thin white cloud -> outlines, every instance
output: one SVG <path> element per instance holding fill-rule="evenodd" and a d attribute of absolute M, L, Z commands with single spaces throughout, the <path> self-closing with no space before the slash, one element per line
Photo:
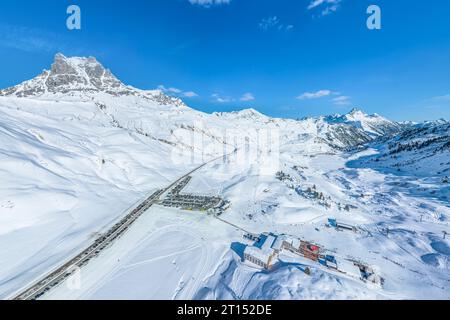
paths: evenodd
<path fill-rule="evenodd" d="M 307 92 L 297 97 L 298 100 L 302 100 L 317 99 L 332 95 L 334 93 L 330 90 L 320 90 L 316 92 Z"/>
<path fill-rule="evenodd" d="M 327 7 L 323 10 L 321 14 L 323 15 L 321 16 L 325 16 L 331 14 L 335 12 L 339 9 L 339 5 L 333 5 L 328 7 Z"/>
<path fill-rule="evenodd" d="M 212 94 L 212 98 L 213 98 L 215 102 L 222 103 L 229 103 L 235 101 L 233 98 L 229 97 L 223 97 L 217 93 L 213 93 L 215 94 Z"/>
<path fill-rule="evenodd" d="M 0 47 L 8 48 L 18 50 L 29 53 L 38 53 L 53 54 L 56 52 L 64 52 L 74 56 L 94 55 L 99 57 L 105 53 L 103 50 L 91 47 L 88 49 L 81 45 L 76 44 L 69 38 L 63 35 L 49 31 L 37 28 L 33 28 L 15 25 L 8 25 L 0 23 Z"/>
<path fill-rule="evenodd" d="M 290 31 L 294 29 L 294 25 L 288 25 L 283 28 L 287 31 Z"/>
<path fill-rule="evenodd" d="M 282 24 L 278 17 L 276 16 L 271 16 L 273 17 L 264 18 L 259 24 L 259 28 L 265 31 L 271 30 L 274 29 L 280 31 L 290 31 L 294 29 L 294 25 L 288 25 Z"/>
<path fill-rule="evenodd" d="M 260 28 L 264 30 L 268 30 L 278 25 L 279 24 L 279 20 L 278 17 L 274 16 L 275 17 L 264 18 L 259 24 Z"/>
<path fill-rule="evenodd" d="M 163 85 L 159 85 L 161 86 L 158 86 L 158 90 L 159 89 L 162 91 L 170 93 L 174 93 L 177 94 L 182 93 L 182 90 L 172 87 L 167 88 Z"/>
<path fill-rule="evenodd" d="M 339 9 L 341 4 L 342 0 L 312 0 L 307 8 L 309 9 L 307 10 L 312 10 L 317 8 L 321 8 L 321 16 L 325 16 L 335 12 Z"/>
<path fill-rule="evenodd" d="M 229 4 L 232 1 L 230 0 L 189 0 L 189 2 L 193 5 L 198 5 L 204 7 L 209 7 L 217 5 Z"/>
<path fill-rule="evenodd" d="M 341 94 L 340 92 L 333 91 L 323 89 L 325 90 L 320 90 L 316 92 L 306 92 L 296 98 L 296 99 L 301 100 L 309 100 L 318 99 L 326 97 L 330 97 L 335 96 L 331 100 L 334 105 L 343 106 L 351 105 L 351 97 L 342 95 Z"/>
<path fill-rule="evenodd" d="M 255 98 L 253 94 L 251 93 L 245 93 L 240 99 L 240 101 L 247 102 L 255 100 Z"/>
<path fill-rule="evenodd" d="M 61 45 L 62 40 L 56 35 L 52 33 L 37 29 L 19 26 L 4 25 L 0 25 L 0 46 L 19 50 L 27 52 L 40 52 L 51 53 L 57 51 L 65 51 L 65 45 Z"/>
<path fill-rule="evenodd" d="M 196 97 L 200 96 L 196 93 L 192 91 L 187 91 L 189 92 L 185 92 L 184 91 L 183 96 L 190 98 Z"/>
<path fill-rule="evenodd" d="M 324 4 L 338 4 L 342 1 L 340 0 L 313 0 L 308 7 L 309 10 L 313 9 L 320 6 Z"/>
<path fill-rule="evenodd" d="M 214 102 L 219 103 L 224 103 L 222 104 L 229 103 L 239 101 L 244 102 L 248 102 L 256 100 L 256 99 L 253 93 L 248 92 L 244 94 L 239 98 L 236 98 L 228 96 L 224 96 L 218 93 L 214 93 L 210 96 L 212 97 Z"/>
<path fill-rule="evenodd" d="M 340 96 L 333 99 L 332 100 L 335 105 L 344 106 L 351 105 L 350 97 L 348 96 Z"/>
<path fill-rule="evenodd" d="M 160 90 L 165 93 L 172 94 L 178 96 L 183 96 L 189 98 L 198 97 L 199 95 L 193 91 L 184 91 L 180 89 L 173 87 L 168 87 L 168 88 L 163 85 L 159 85 L 158 88 Z"/>
<path fill-rule="evenodd" d="M 448 94 L 446 95 L 434 97 L 430 100 L 439 101 L 450 101 L 450 94 Z"/>

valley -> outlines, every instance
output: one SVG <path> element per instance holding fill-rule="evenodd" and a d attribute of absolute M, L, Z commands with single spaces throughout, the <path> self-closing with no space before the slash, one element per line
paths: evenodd
<path fill-rule="evenodd" d="M 251 109 L 227 113 L 204 113 L 190 108 L 182 101 L 157 90 L 140 90 L 124 84 L 94 58 L 69 58 L 58 53 L 50 70 L 31 80 L 0 92 L 0 299 L 10 299 L 88 248 L 148 199 L 150 194 L 158 193 L 124 232 L 81 268 L 80 286 L 75 288 L 59 283 L 43 295 L 30 298 L 61 299 L 450 299 L 450 240 L 446 233 L 450 232 L 450 161 L 450 124 L 446 120 L 420 123 L 398 123 L 377 115 L 368 115 L 356 108 L 344 115 L 323 116 L 298 120 L 271 118 Z M 385 280 L 381 287 L 321 266 L 315 261 L 283 253 L 270 271 L 248 263 L 240 254 L 243 247 L 253 245 L 243 237 L 247 233 L 285 235 L 316 244 L 341 261 L 360 261 L 374 270 Z M 329 227 L 330 218 L 354 228 L 356 232 Z M 167 192 L 188 176 L 189 180 L 169 198 Z M 225 208 L 218 217 L 211 210 L 220 202 Z"/>

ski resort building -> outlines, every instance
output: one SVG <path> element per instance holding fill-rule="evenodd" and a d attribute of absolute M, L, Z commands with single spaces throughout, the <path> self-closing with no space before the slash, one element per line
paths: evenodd
<path fill-rule="evenodd" d="M 366 282 L 370 282 L 382 286 L 384 283 L 384 278 L 379 275 L 378 272 L 371 267 L 363 263 L 347 259 L 342 259 L 336 260 L 335 256 L 327 254 L 325 249 L 313 243 L 293 237 L 285 235 L 266 234 L 257 235 L 246 233 L 243 237 L 251 241 L 256 241 L 253 246 L 247 246 L 244 251 L 244 261 L 247 261 L 261 268 L 268 270 L 272 269 L 278 259 L 279 255 L 286 251 L 290 252 L 319 263 L 328 268 Z"/>
<path fill-rule="evenodd" d="M 281 242 L 281 240 L 277 243 L 277 247 L 281 245 L 281 250 L 285 249 L 309 259 L 317 262 L 322 252 L 322 248 L 316 245 L 309 242 L 294 238 L 284 238 Z"/>
<path fill-rule="evenodd" d="M 273 266 L 275 262 L 277 257 L 277 253 L 273 250 L 269 249 L 262 249 L 255 247 L 249 246 L 245 248 L 244 255 L 244 259 L 254 264 L 267 270 L 270 270 Z"/>
<path fill-rule="evenodd" d="M 278 236 L 271 234 L 260 235 L 259 242 L 253 246 L 246 247 L 244 254 L 244 259 L 266 269 L 270 269 L 273 263 L 284 250 L 287 250 L 311 260 L 318 261 L 322 254 L 322 248 L 316 245 L 296 238 L 292 238 L 285 235 L 280 235 Z"/>
<path fill-rule="evenodd" d="M 279 252 L 273 248 L 273 244 L 276 242 L 277 238 L 271 234 L 260 240 L 259 246 L 247 246 L 244 251 L 244 260 L 252 263 L 269 271 L 272 268 L 278 257 Z"/>
<path fill-rule="evenodd" d="M 359 266 L 358 266 L 352 261 L 344 259 L 341 259 L 338 264 L 338 268 L 340 272 L 344 273 L 352 277 L 359 279 L 361 278 L 361 272 Z"/>
<path fill-rule="evenodd" d="M 167 195 L 160 203 L 162 206 L 183 209 L 181 210 L 196 211 L 206 212 L 209 214 L 220 215 L 229 208 L 230 202 L 221 198 L 217 196 L 207 196 L 188 194 L 181 194 L 184 188 L 188 185 L 192 178 L 193 177 L 188 176 L 177 184 Z"/>
<path fill-rule="evenodd" d="M 338 230 L 344 230 L 351 231 L 356 233 L 358 231 L 357 227 L 345 223 L 339 222 L 333 218 L 329 218 L 328 221 L 329 226 L 330 226 Z"/>

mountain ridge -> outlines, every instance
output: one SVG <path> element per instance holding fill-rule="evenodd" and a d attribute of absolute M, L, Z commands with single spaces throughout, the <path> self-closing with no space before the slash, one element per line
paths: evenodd
<path fill-rule="evenodd" d="M 188 107 L 180 98 L 168 96 L 162 90 L 142 90 L 126 85 L 115 76 L 110 70 L 106 68 L 94 57 L 67 57 L 62 54 L 57 53 L 51 68 L 34 78 L 12 87 L 0 91 L 0 96 L 44 100 L 71 101 L 94 101 L 99 108 L 110 115 L 115 125 L 131 129 L 141 127 L 138 131 L 153 136 L 151 128 L 142 128 L 142 122 L 149 122 L 154 127 L 158 127 L 157 119 L 145 120 L 148 116 L 174 119 L 178 119 L 170 124 L 171 131 L 181 128 L 194 128 L 195 123 L 204 122 L 206 118 L 212 121 L 204 126 L 212 132 L 214 127 L 223 127 L 227 121 L 229 126 L 245 129 L 263 127 L 293 131 L 302 131 L 317 136 L 318 140 L 325 143 L 333 148 L 342 149 L 369 142 L 381 136 L 394 134 L 402 131 L 402 125 L 377 115 L 367 115 L 359 109 L 354 109 L 345 115 L 324 116 L 299 120 L 269 117 L 254 109 L 245 109 L 240 111 L 226 112 L 218 112 L 207 114 Z M 147 115 L 141 112 L 131 121 L 130 117 L 134 112 L 136 108 L 151 108 Z"/>
<path fill-rule="evenodd" d="M 346 115 L 324 116 L 300 120 L 271 118 L 253 109 L 224 113 L 209 114 L 192 109 L 176 98 L 170 97 L 159 91 L 143 91 L 117 82 L 91 58 L 75 59 L 60 57 L 53 71 L 10 89 L 0 97 L 0 234 L 0 261 L 5 262 L 0 272 L 0 299 L 5 299 L 71 258 L 72 253 L 84 250 L 98 234 L 102 234 L 155 191 L 163 188 L 210 159 L 221 159 L 202 168 L 183 190 L 188 194 L 218 194 L 232 204 L 222 217 L 235 225 L 224 224 L 201 213 L 158 208 L 138 223 L 138 236 L 130 227 L 129 238 L 122 238 L 122 245 L 109 247 L 117 256 L 100 256 L 90 263 L 97 264 L 82 285 L 89 290 L 66 290 L 64 285 L 54 288 L 53 297 L 86 298 L 160 298 L 164 293 L 170 298 L 310 298 L 360 298 L 379 293 L 389 298 L 447 298 L 448 292 L 435 285 L 447 285 L 449 260 L 448 247 L 441 239 L 441 230 L 450 225 L 449 188 L 447 175 L 450 171 L 449 126 L 445 121 L 417 124 L 392 122 L 377 115 L 368 115 L 358 109 Z M 233 251 L 233 243 L 242 242 L 242 232 L 234 226 L 257 233 L 270 232 L 295 235 L 321 245 L 339 258 L 350 257 L 374 266 L 386 280 L 388 291 L 373 289 L 346 275 L 313 267 L 309 276 L 298 268 L 298 264 L 278 267 L 272 272 L 251 271 Z M 331 217 L 359 229 L 357 233 L 326 228 Z M 279 137 L 279 148 L 271 143 L 260 148 L 258 137 L 260 133 Z M 233 155 L 233 150 L 244 151 L 247 146 L 258 151 Z M 192 289 L 186 290 L 185 283 L 192 283 Z M 137 287 L 155 292 L 138 291 Z M 142 260 L 147 266 L 141 269 Z"/>

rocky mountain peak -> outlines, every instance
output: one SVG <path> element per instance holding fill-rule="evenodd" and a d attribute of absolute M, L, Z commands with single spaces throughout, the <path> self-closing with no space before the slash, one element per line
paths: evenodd
<path fill-rule="evenodd" d="M 226 117 L 235 119 L 254 120 L 267 120 L 267 116 L 252 108 L 248 108 L 250 109 L 244 109 L 239 111 L 225 112 L 216 112 L 213 114 L 219 117 Z"/>
<path fill-rule="evenodd" d="M 403 126 L 396 122 L 391 121 L 377 114 L 369 115 L 365 113 L 365 112 L 358 108 L 353 108 L 350 112 L 344 115 L 336 115 L 325 117 L 325 121 L 331 124 L 347 124 L 356 127 L 360 128 L 372 137 L 376 137 L 381 136 L 394 134 L 400 132 Z"/>
<path fill-rule="evenodd" d="M 40 75 L 31 80 L 23 82 L 22 84 L 0 91 L 0 95 L 5 96 L 15 96 L 19 97 L 38 96 L 48 93 L 67 93 L 76 91 L 80 92 L 104 92 L 112 94 L 129 94 L 131 90 L 115 77 L 109 70 L 105 68 L 93 57 L 74 57 L 68 58 L 62 54 L 56 54 L 50 70 L 46 70 Z"/>
<path fill-rule="evenodd" d="M 361 114 L 366 114 L 359 108 L 356 107 L 352 109 L 348 114 L 350 115 Z"/>
<path fill-rule="evenodd" d="M 358 108 L 353 108 L 349 113 L 344 116 L 347 120 L 352 121 L 364 121 L 368 119 L 369 118 L 375 118 L 378 116 L 376 115 L 369 115 L 365 113 L 365 112 Z"/>
<path fill-rule="evenodd" d="M 111 72 L 103 67 L 94 57 L 82 58 L 78 57 L 68 58 L 59 53 L 55 57 L 55 58 L 45 83 L 49 92 L 61 92 L 73 90 L 84 90 L 103 91 L 107 92 L 125 88 L 125 85 L 118 80 Z"/>

